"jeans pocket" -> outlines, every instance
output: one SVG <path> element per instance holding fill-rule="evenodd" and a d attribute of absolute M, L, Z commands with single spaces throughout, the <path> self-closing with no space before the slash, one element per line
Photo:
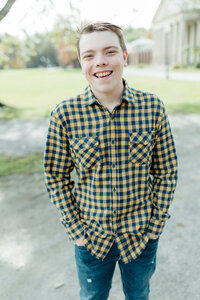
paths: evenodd
<path fill-rule="evenodd" d="M 150 263 L 155 259 L 157 251 L 159 238 L 157 239 L 149 239 L 145 248 L 138 258 L 138 261 L 142 261 L 140 262 L 145 263 L 147 264 Z"/>
<path fill-rule="evenodd" d="M 84 246 L 78 246 L 76 243 L 76 247 L 80 249 L 86 249 L 86 248 L 85 244 Z"/>
<path fill-rule="evenodd" d="M 149 239 L 148 243 L 153 243 L 153 244 L 158 242 L 159 238 L 159 237 L 154 239 L 150 238 Z"/>

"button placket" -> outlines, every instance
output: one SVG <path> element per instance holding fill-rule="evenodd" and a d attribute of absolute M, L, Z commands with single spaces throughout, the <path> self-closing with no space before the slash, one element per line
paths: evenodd
<path fill-rule="evenodd" d="M 110 122 L 111 129 L 110 127 L 111 135 L 111 157 L 110 155 L 111 162 L 110 160 L 112 179 L 112 207 L 113 211 L 112 218 L 113 229 L 114 233 L 116 233 L 117 225 L 117 177 L 116 158 L 116 154 L 117 156 L 116 149 L 116 144 L 115 142 L 116 138 L 115 133 L 115 129 L 114 114 L 112 114 L 111 119 L 111 124 Z"/>

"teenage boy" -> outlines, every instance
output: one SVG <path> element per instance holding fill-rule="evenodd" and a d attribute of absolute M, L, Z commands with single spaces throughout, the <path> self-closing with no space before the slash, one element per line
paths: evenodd
<path fill-rule="evenodd" d="M 177 161 L 174 143 L 170 127 L 163 103 L 155 95 L 130 88 L 122 76 L 123 69 L 127 64 L 127 53 L 121 30 L 118 26 L 108 23 L 92 23 L 81 29 L 77 45 L 79 59 L 83 73 L 89 83 L 84 92 L 71 99 L 62 102 L 53 110 L 48 133 L 45 154 L 45 172 L 46 184 L 51 200 L 56 206 L 62 215 L 61 219 L 69 236 L 75 243 L 75 256 L 80 286 L 80 295 L 82 300 L 101 300 L 108 299 L 109 292 L 116 263 L 117 261 L 120 269 L 125 299 L 145 300 L 149 299 L 149 281 L 155 270 L 158 241 L 166 220 L 169 218 L 168 210 L 172 200 L 177 180 Z M 74 190 L 74 183 L 69 175 L 75 167 L 78 175 L 78 182 Z"/>

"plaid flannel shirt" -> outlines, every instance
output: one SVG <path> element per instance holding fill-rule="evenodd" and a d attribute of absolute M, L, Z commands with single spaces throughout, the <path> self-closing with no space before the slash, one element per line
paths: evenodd
<path fill-rule="evenodd" d="M 163 103 L 155 95 L 130 88 L 124 80 L 125 88 L 120 104 L 115 107 L 112 113 L 96 99 L 89 86 L 85 90 L 82 94 L 60 103 L 52 112 L 45 150 L 45 181 L 50 198 L 61 214 L 61 220 L 70 238 L 74 241 L 83 236 L 85 245 L 90 253 L 99 259 L 104 259 L 108 253 L 114 241 L 118 244 L 122 261 L 126 263 L 136 259 L 145 248 L 149 238 L 147 232 L 160 235 L 169 216 L 168 210 L 172 200 L 177 180 L 177 160 L 174 142 L 169 123 Z M 75 166 L 79 180 L 76 186 L 70 175 Z"/>

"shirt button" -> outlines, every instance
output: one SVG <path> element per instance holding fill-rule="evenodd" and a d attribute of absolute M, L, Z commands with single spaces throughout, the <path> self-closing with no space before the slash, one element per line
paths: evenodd
<path fill-rule="evenodd" d="M 116 213 L 118 212 L 114 211 L 114 215 L 118 214 Z"/>
<path fill-rule="evenodd" d="M 115 164 L 113 164 L 112 167 L 115 168 Z"/>
<path fill-rule="evenodd" d="M 117 191 L 116 190 L 115 186 L 113 189 L 113 192 Z"/>
<path fill-rule="evenodd" d="M 112 140 L 112 144 L 116 143 L 114 142 L 116 141 Z"/>

